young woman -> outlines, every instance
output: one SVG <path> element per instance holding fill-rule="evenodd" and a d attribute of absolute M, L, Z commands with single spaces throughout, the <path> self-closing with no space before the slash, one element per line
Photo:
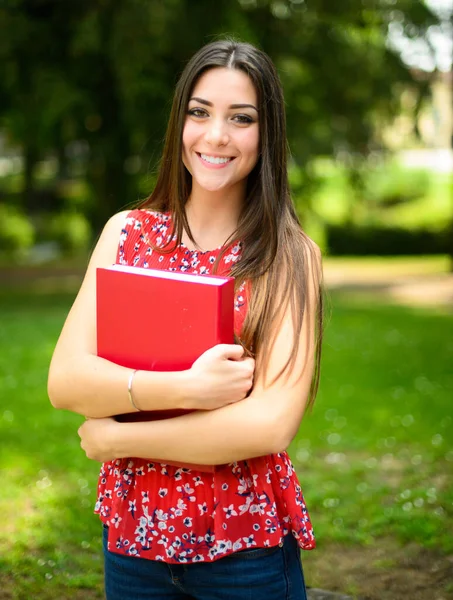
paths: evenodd
<path fill-rule="evenodd" d="M 96 511 L 104 525 L 105 582 L 108 600 L 156 598 L 217 599 L 306 599 L 299 548 L 312 549 L 315 543 L 301 488 L 286 450 L 298 429 L 306 406 L 314 400 L 318 381 L 321 325 L 320 260 L 318 248 L 301 230 L 289 193 L 284 104 L 280 82 L 270 58 L 251 45 L 227 40 L 206 45 L 188 63 L 176 88 L 158 179 L 153 193 L 138 209 L 117 214 L 107 223 L 91 259 L 84 282 L 64 326 L 53 357 L 49 377 L 49 396 L 54 407 L 68 409 L 88 417 L 78 431 L 87 457 L 102 462 Z M 131 371 L 96 356 L 95 315 L 95 269 L 116 262 L 135 266 L 186 271 L 201 274 L 227 274 L 235 277 L 235 332 L 241 344 L 216 346 L 203 354 L 188 371 L 173 373 Z M 190 414 L 154 422 L 120 423 L 111 417 L 120 413 L 171 408 L 195 409 Z M 213 474 L 169 465 L 166 461 L 218 465 Z"/>

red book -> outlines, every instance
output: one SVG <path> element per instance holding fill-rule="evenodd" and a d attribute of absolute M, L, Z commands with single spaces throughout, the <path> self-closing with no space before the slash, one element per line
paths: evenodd
<path fill-rule="evenodd" d="M 206 275 L 198 275 L 117 265 L 106 268 L 98 268 L 96 276 L 97 320 L 97 355 L 120 365 L 135 369 L 157 371 L 177 371 L 189 369 L 195 360 L 210 347 L 220 343 L 234 344 L 234 278 Z M 192 411 L 176 410 L 145 411 L 116 416 L 119 421 L 131 421 L 154 420 L 174 417 Z M 203 471 L 214 471 L 214 466 L 165 461 L 166 463 Z"/>

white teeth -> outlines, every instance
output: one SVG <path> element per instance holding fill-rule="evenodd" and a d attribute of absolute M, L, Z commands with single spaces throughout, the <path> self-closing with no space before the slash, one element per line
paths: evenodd
<path fill-rule="evenodd" d="M 224 164 L 230 161 L 231 159 L 232 158 L 224 157 L 213 157 L 208 155 L 202 154 L 201 155 L 202 159 L 212 164 Z"/>

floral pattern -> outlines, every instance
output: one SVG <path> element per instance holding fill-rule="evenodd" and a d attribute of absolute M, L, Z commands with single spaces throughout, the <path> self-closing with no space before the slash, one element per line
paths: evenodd
<path fill-rule="evenodd" d="M 304 550 L 316 547 L 311 523 L 297 476 L 287 453 L 281 453 L 220 466 L 212 474 L 134 458 L 114 460 L 103 464 L 100 473 L 95 511 L 108 527 L 108 548 L 113 552 L 176 564 L 212 561 L 242 549 L 278 545 L 290 531 Z M 157 248 L 174 241 L 171 215 L 146 210 L 135 210 L 128 213 L 119 243 L 117 262 L 126 265 L 210 275 L 220 249 L 205 252 L 188 250 L 182 243 L 169 253 L 162 254 Z M 222 256 L 216 272 L 220 275 L 228 275 L 232 266 L 241 256 L 241 242 L 233 242 Z M 241 284 L 235 296 L 235 331 L 240 334 L 247 307 L 247 285 Z"/>

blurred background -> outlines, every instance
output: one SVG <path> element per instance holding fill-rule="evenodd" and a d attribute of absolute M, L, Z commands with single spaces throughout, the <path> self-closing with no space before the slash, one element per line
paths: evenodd
<path fill-rule="evenodd" d="M 258 45 L 274 59 L 284 86 L 291 153 L 290 176 L 292 191 L 303 226 L 324 251 L 328 309 L 321 389 L 313 412 L 307 415 L 290 449 L 317 531 L 318 551 L 303 554 L 308 585 L 371 599 L 453 599 L 453 455 L 451 402 L 453 386 L 453 74 L 453 0 L 167 0 L 0 0 L 0 467 L 5 484 L 0 491 L 0 507 L 4 525 L 0 533 L 0 598 L 102 598 L 102 568 L 98 519 L 92 515 L 98 466 L 82 456 L 76 432 L 80 417 L 51 409 L 46 392 L 47 369 L 55 342 L 79 286 L 90 252 L 104 223 L 114 212 L 131 206 L 152 191 L 174 86 L 186 62 L 202 45 L 226 34 Z"/>

